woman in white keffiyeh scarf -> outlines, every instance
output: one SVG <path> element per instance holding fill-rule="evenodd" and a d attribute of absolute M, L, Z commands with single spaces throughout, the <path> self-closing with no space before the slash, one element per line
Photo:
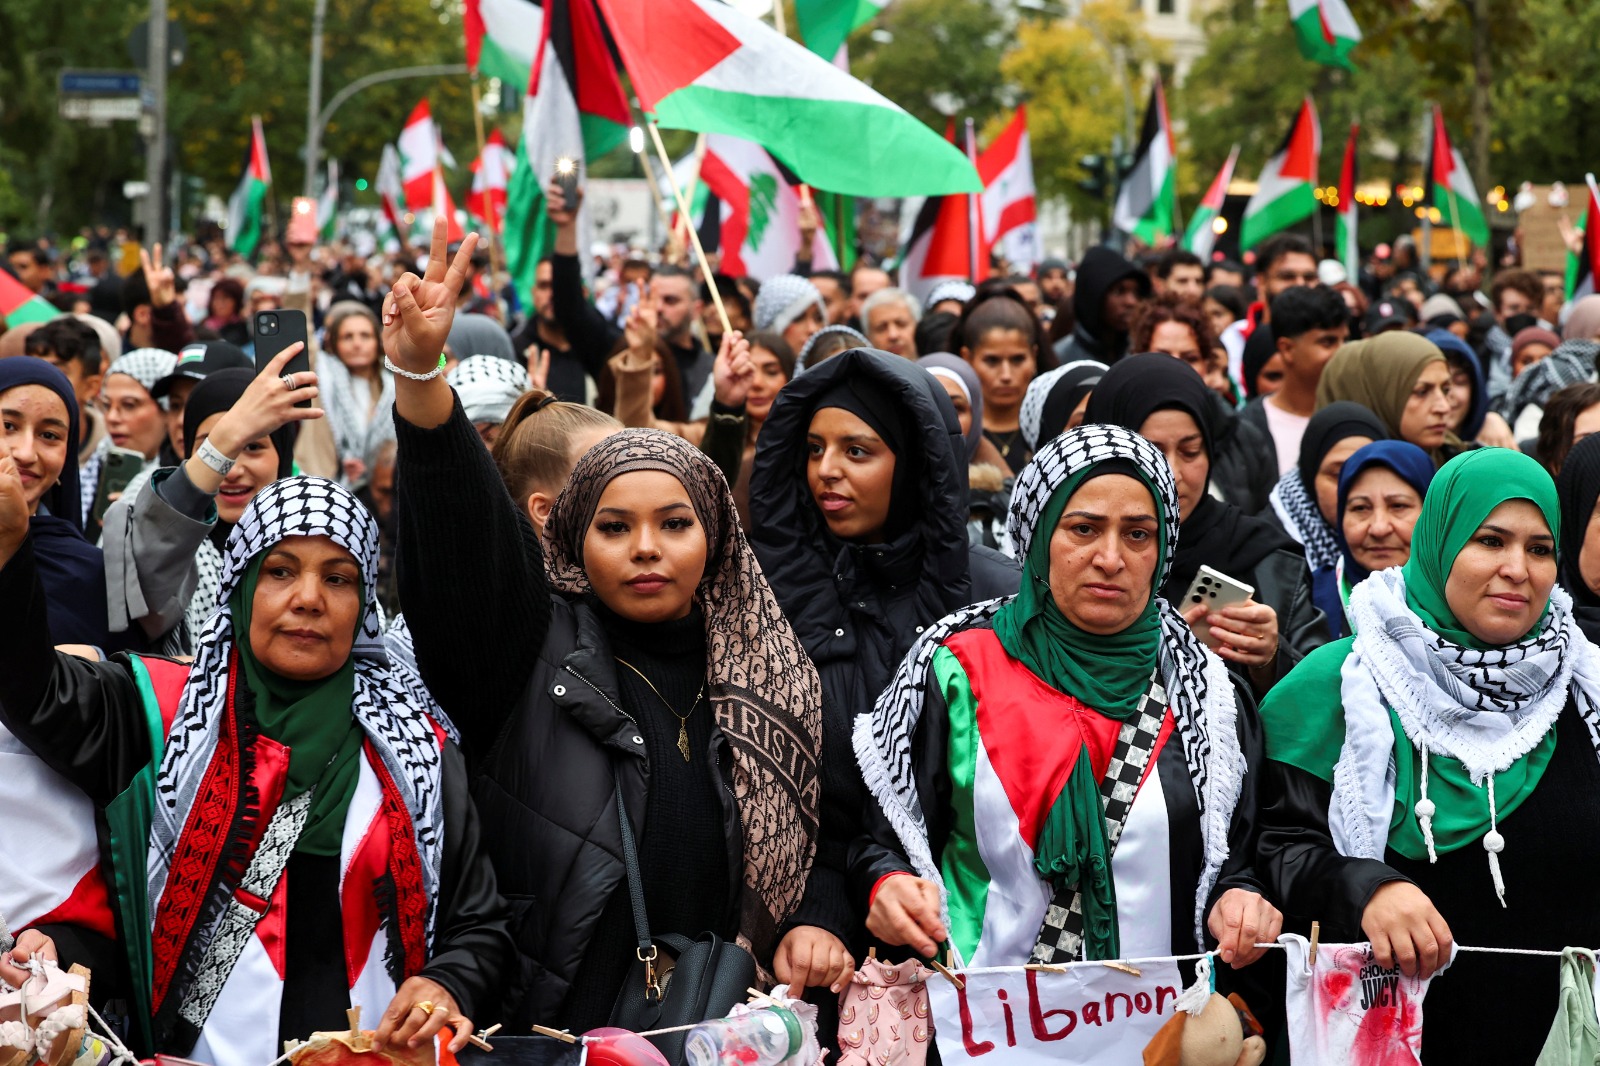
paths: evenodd
<path fill-rule="evenodd" d="M 1119 427 L 1095 425 L 1072 430 L 1045 445 L 1017 479 L 1009 529 L 1037 592 L 973 605 L 938 622 L 915 645 L 871 714 L 856 719 L 855 753 L 886 824 L 872 845 L 858 850 L 857 880 L 875 886 L 869 929 L 917 947 L 948 929 L 962 959 L 973 966 L 1117 956 L 1189 951 L 1204 940 L 1205 917 L 1218 929 L 1215 902 L 1240 887 L 1249 895 L 1253 798 L 1245 751 L 1258 737 L 1249 703 L 1221 661 L 1197 641 L 1176 610 L 1155 594 L 1179 531 L 1176 489 L 1165 457 L 1144 439 Z M 1058 602 L 1055 582 L 1076 576 L 1041 572 L 1040 536 L 1053 545 L 1068 525 L 1052 520 L 1099 474 L 1127 475 L 1150 489 L 1161 548 L 1136 620 L 1101 638 L 1077 627 L 1058 604 L 1063 620 L 1036 627 L 1043 601 Z M 1081 859 L 1082 846 L 1049 839 L 1069 794 L 1075 756 L 1059 739 L 1080 729 L 1090 760 L 1091 785 L 1106 825 L 1104 858 Z M 1040 634 L 1076 633 L 1070 656 L 1099 645 L 1106 657 L 1086 679 L 1066 662 L 1022 665 L 1007 633 L 1021 624 L 1020 647 L 1041 650 Z M 1105 914 L 1107 885 L 1057 884 L 1037 870 L 1040 862 L 1057 870 L 1098 868 L 1104 860 L 1117 882 L 1109 904 L 1122 920 Z M 1063 798 L 1038 793 L 1016 766 L 1062 760 Z M 1188 781 L 1193 792 L 1166 784 L 1154 791 L 1168 809 L 1155 836 L 1136 801 L 1158 779 Z M 1170 904 L 1171 915 L 1147 913 L 1135 924 L 1119 899 Z M 1086 701 L 1041 679 L 1063 670 Z M 1133 685 L 1100 689 L 1114 662 Z M 1158 901 L 1129 880 L 1148 875 L 1162 885 Z M 1256 956 L 1230 940 L 1224 957 L 1243 963 Z M 1023 692 L 1033 710 L 1007 709 L 1006 692 Z M 1275 928 L 1276 912 L 1262 903 L 1261 924 L 1251 934 Z M 1081 708 L 1061 720 L 1051 699 Z M 1195 879 L 1171 884 L 1172 870 L 1191 870 Z M 1074 832 L 1097 838 L 1093 822 L 1085 819 Z M 990 626 L 1005 650 L 998 658 L 986 632 Z M 948 667 L 952 653 L 964 671 L 961 681 Z M 1109 863 L 1120 837 L 1124 864 Z M 1041 749 L 1018 760 L 1017 744 Z M 1174 741 L 1152 746 L 1144 731 Z M 894 874 L 915 874 L 889 889 Z M 1072 518 L 1076 526 L 1108 519 Z M 1154 773 L 1158 761 L 1177 775 Z"/>

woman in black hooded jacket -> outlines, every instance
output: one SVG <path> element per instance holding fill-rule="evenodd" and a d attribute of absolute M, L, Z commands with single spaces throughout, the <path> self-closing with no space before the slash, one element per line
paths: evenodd
<path fill-rule="evenodd" d="M 945 614 L 970 603 L 1017 592 L 1021 575 L 1014 561 L 989 548 L 967 546 L 967 466 L 960 422 L 941 384 L 912 361 L 871 349 L 853 349 L 797 376 L 778 394 L 758 441 L 750 488 L 751 543 L 781 607 L 819 671 L 823 688 L 822 815 L 813 893 L 831 869 L 842 894 L 848 844 L 855 837 L 866 796 L 850 745 L 854 716 L 868 712 L 918 635 Z M 889 479 L 886 492 L 874 491 L 860 467 L 872 460 Z M 851 900 L 856 929 L 862 928 L 865 900 Z M 860 531 L 864 513 L 885 516 Z M 880 464 L 892 454 L 892 475 Z"/>

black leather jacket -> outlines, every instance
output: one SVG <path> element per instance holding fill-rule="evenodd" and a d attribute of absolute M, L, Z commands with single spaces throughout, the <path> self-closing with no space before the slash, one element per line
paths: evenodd
<path fill-rule="evenodd" d="M 1238 576 L 1256 589 L 1254 600 L 1272 607 L 1278 616 L 1279 651 L 1271 681 L 1276 685 L 1309 653 L 1332 639 L 1326 616 L 1313 602 L 1311 578 L 1303 557 L 1293 552 L 1280 550 L 1271 553 L 1247 574 Z"/>

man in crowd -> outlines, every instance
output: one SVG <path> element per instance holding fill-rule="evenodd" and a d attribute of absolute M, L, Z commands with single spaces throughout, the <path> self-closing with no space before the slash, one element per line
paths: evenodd
<path fill-rule="evenodd" d="M 1245 274 L 1243 266 L 1234 260 L 1224 259 L 1212 263 L 1207 269 L 1206 286 L 1227 286 L 1238 288 L 1244 286 Z"/>
<path fill-rule="evenodd" d="M 696 397 L 710 377 L 713 355 L 694 333 L 693 326 L 703 311 L 703 303 L 691 273 L 684 268 L 669 264 L 657 268 L 650 280 L 647 297 L 657 314 L 658 334 L 671 351 L 681 376 L 685 397 Z"/>
<path fill-rule="evenodd" d="M 1304 430 L 1316 408 L 1316 392 L 1324 367 L 1348 337 L 1350 315 L 1339 292 L 1325 287 L 1290 286 L 1272 299 L 1270 329 L 1283 370 L 1282 384 L 1273 394 L 1252 400 L 1239 416 L 1267 433 L 1275 446 L 1277 467 L 1280 476 L 1297 465 Z"/>
<path fill-rule="evenodd" d="M 1185 302 L 1198 305 L 1203 297 L 1206 285 L 1204 264 L 1196 254 L 1179 247 L 1174 247 L 1163 253 L 1155 263 L 1152 276 L 1156 295 L 1171 293 Z"/>
<path fill-rule="evenodd" d="M 142 269 L 126 278 L 122 287 L 122 308 L 130 321 L 123 335 L 124 352 L 145 348 L 157 348 L 174 353 L 180 350 L 194 338 L 192 328 L 177 298 L 176 279 L 171 268 L 146 256 Z"/>
<path fill-rule="evenodd" d="M 914 297 L 899 288 L 880 288 L 862 303 L 862 318 L 865 325 L 865 333 L 873 347 L 910 359 L 919 358 L 915 340 L 915 330 L 920 317 L 920 310 Z"/>
<path fill-rule="evenodd" d="M 1258 298 L 1247 313 L 1245 335 L 1259 322 L 1271 320 L 1271 306 L 1276 297 L 1290 288 L 1298 286 L 1314 287 L 1320 284 L 1318 264 L 1309 241 L 1299 235 L 1284 233 L 1270 238 L 1261 245 L 1257 253 L 1255 278 Z"/>
<path fill-rule="evenodd" d="M 546 388 L 564 401 L 583 403 L 588 396 L 585 362 L 576 354 L 563 324 L 555 313 L 553 295 L 554 257 L 548 256 L 537 263 L 530 310 L 513 339 L 514 350 L 524 355 L 530 368 L 546 365 Z M 597 329 L 605 324 L 601 321 L 595 324 Z"/>
<path fill-rule="evenodd" d="M 19 281 L 33 293 L 49 297 L 55 290 L 54 271 L 48 253 L 35 243 L 24 241 L 15 241 L 7 249 L 8 263 Z"/>
<path fill-rule="evenodd" d="M 1504 395 L 1511 383 L 1511 338 L 1520 328 L 1537 325 L 1549 329 L 1551 324 L 1538 322 L 1538 313 L 1544 300 L 1544 285 L 1536 274 L 1526 270 L 1513 269 L 1502 271 L 1495 275 L 1490 287 L 1490 299 L 1496 323 L 1486 335 L 1484 342 L 1488 365 L 1488 392 L 1492 401 Z"/>
<path fill-rule="evenodd" d="M 92 283 L 89 289 L 89 299 L 92 314 L 113 323 L 121 312 L 121 299 L 122 279 L 112 267 L 105 250 L 93 246 L 85 255 L 85 265 Z"/>
<path fill-rule="evenodd" d="M 1094 359 L 1110 364 L 1127 354 L 1128 332 L 1138 306 L 1152 296 L 1152 285 L 1148 276 L 1133 263 L 1107 246 L 1095 246 L 1086 253 L 1078 268 L 1072 305 L 1075 317 L 1074 332 L 1055 344 L 1056 355 L 1061 362 L 1082 359 Z"/>
<path fill-rule="evenodd" d="M 852 312 L 852 289 L 850 275 L 834 270 L 812 272 L 809 277 L 823 297 L 828 325 L 846 325 Z"/>
<path fill-rule="evenodd" d="M 873 293 L 890 286 L 892 282 L 888 272 L 877 266 L 860 260 L 850 275 L 850 304 L 851 312 L 849 322 L 864 331 L 863 304 Z"/>
<path fill-rule="evenodd" d="M 1046 259 L 1040 263 L 1037 272 L 1037 279 L 1042 302 L 1053 307 L 1072 297 L 1073 287 L 1070 269 L 1067 263 L 1058 259 Z"/>

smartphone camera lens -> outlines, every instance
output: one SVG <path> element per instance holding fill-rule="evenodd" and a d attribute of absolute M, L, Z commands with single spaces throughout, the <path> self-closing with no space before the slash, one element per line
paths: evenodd
<path fill-rule="evenodd" d="M 275 335 L 278 331 L 278 322 L 275 316 L 266 315 L 258 316 L 258 333 L 265 335 Z"/>
<path fill-rule="evenodd" d="M 1203 602 L 1203 596 L 1197 593 L 1191 597 L 1191 602 L 1199 604 Z"/>

